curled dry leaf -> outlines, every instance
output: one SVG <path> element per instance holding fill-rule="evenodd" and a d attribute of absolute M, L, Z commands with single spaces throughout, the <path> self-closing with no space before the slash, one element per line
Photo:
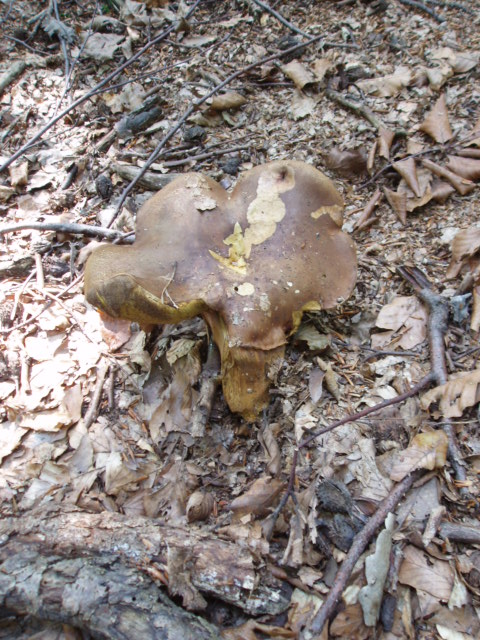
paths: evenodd
<path fill-rule="evenodd" d="M 480 179 L 480 159 L 457 156 L 448 156 L 447 168 L 456 174 L 468 180 L 476 180 Z"/>
<path fill-rule="evenodd" d="M 395 481 L 400 481 L 408 474 L 417 469 L 426 469 L 431 470 L 437 468 L 442 468 L 446 462 L 448 443 L 447 435 L 441 430 L 436 430 L 419 434 L 414 437 L 410 445 L 403 451 L 398 454 L 394 462 L 390 472 L 390 478 Z"/>
<path fill-rule="evenodd" d="M 333 171 L 345 177 L 360 175 L 367 171 L 367 154 L 365 150 L 361 148 L 353 150 L 341 150 L 338 148 L 331 148 L 324 158 L 326 166 Z"/>
<path fill-rule="evenodd" d="M 457 233 L 452 242 L 452 256 L 451 261 L 448 267 L 446 277 L 449 278 L 453 278 L 457 276 L 461 269 L 466 259 L 472 257 L 480 248 L 480 228 L 471 227 Z"/>
<path fill-rule="evenodd" d="M 239 514 L 245 514 L 249 513 L 262 517 L 269 514 L 279 495 L 284 484 L 279 480 L 266 476 L 260 476 L 251 486 L 246 492 L 232 501 L 230 505 L 230 509 Z"/>
<path fill-rule="evenodd" d="M 443 144 L 449 140 L 453 136 L 449 121 L 445 95 L 443 93 L 438 99 L 434 106 L 427 116 L 421 124 L 419 129 L 434 139 L 435 141 Z"/>
<path fill-rule="evenodd" d="M 188 522 L 191 522 L 203 520 L 207 520 L 213 510 L 214 502 L 214 498 L 210 493 L 206 493 L 202 491 L 196 491 L 190 495 L 186 507 L 186 513 Z"/>
<path fill-rule="evenodd" d="M 388 202 L 401 222 L 406 225 L 407 211 L 407 206 L 406 208 L 407 198 L 406 193 L 399 193 L 398 191 L 394 191 L 384 186 L 384 193 L 386 197 Z"/>
<path fill-rule="evenodd" d="M 275 477 L 280 474 L 282 464 L 280 448 L 270 425 L 267 425 L 262 431 L 260 440 L 264 450 L 267 461 L 267 469 L 268 473 Z"/>
<path fill-rule="evenodd" d="M 114 318 L 101 312 L 99 313 L 101 321 L 100 327 L 102 338 L 112 353 L 128 342 L 131 336 L 131 321 L 118 318 Z"/>
<path fill-rule="evenodd" d="M 313 73 L 297 60 L 293 60 L 285 65 L 281 66 L 281 70 L 288 78 L 292 80 L 298 89 L 303 89 L 307 85 L 316 82 L 316 78 Z"/>
<path fill-rule="evenodd" d="M 475 405 L 480 401 L 480 370 L 476 370 L 458 376 L 444 384 L 434 388 L 424 394 L 421 400 L 422 409 L 428 409 L 433 402 L 439 401 L 439 408 L 445 418 L 461 417 L 465 409 Z"/>
<path fill-rule="evenodd" d="M 328 58 L 322 58 L 314 61 L 313 64 L 313 72 L 317 81 L 321 82 L 328 70 L 332 68 L 333 64 Z"/>
<path fill-rule="evenodd" d="M 434 174 L 439 177 L 444 178 L 462 195 L 465 195 L 469 193 L 475 188 L 475 184 L 470 180 L 463 178 L 455 173 L 437 164 L 430 160 L 424 158 L 421 163 Z"/>
<path fill-rule="evenodd" d="M 382 127 L 379 131 L 378 144 L 378 155 L 388 160 L 390 155 L 390 149 L 393 142 L 395 136 L 394 132 L 390 130 Z"/>
<path fill-rule="evenodd" d="M 247 99 L 241 94 L 237 92 L 231 91 L 233 92 L 227 92 L 221 95 L 213 97 L 211 102 L 208 106 L 213 110 L 220 111 L 238 108 L 246 103 Z"/>
<path fill-rule="evenodd" d="M 407 86 L 411 83 L 412 77 L 412 72 L 406 66 L 401 66 L 396 69 L 394 73 L 386 76 L 358 81 L 357 84 L 361 89 L 367 93 L 380 97 L 392 97 L 398 94 L 402 88 Z"/>
<path fill-rule="evenodd" d="M 410 157 L 400 161 L 392 163 L 393 168 L 399 173 L 413 192 L 417 198 L 421 198 L 422 194 L 420 186 L 417 175 L 415 159 Z"/>

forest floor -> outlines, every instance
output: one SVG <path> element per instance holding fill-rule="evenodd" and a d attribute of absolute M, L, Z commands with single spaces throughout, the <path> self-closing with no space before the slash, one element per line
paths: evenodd
<path fill-rule="evenodd" d="M 480 8 L 476 1 L 408 3 L 397 0 L 272 2 L 273 12 L 256 1 L 188 2 L 2 2 L 0 176 L 0 398 L 0 497 L 3 562 L 9 562 L 9 542 L 35 540 L 61 556 L 113 553 L 229 640 L 272 638 L 474 639 L 480 637 L 479 432 L 480 224 L 480 71 Z M 191 433 L 208 349 L 207 329 L 200 318 L 145 331 L 138 324 L 104 319 L 83 297 L 83 268 L 91 249 L 107 239 L 109 222 L 119 237 L 134 230 L 137 209 L 174 176 L 189 171 L 203 172 L 229 190 L 243 171 L 272 160 L 303 160 L 328 174 L 345 199 L 344 230 L 355 238 L 358 260 L 358 281 L 350 299 L 330 312 L 306 314 L 274 379 L 269 408 L 252 425 L 230 411 L 218 388 L 203 437 Z M 432 370 L 427 309 L 397 269 L 418 267 L 450 307 L 445 349 L 449 382 L 325 433 L 300 450 L 294 476 L 295 501 L 290 498 L 275 523 L 271 515 L 287 487 L 296 449 L 305 437 L 343 418 L 408 391 Z M 67 605 L 54 617 L 44 602 L 19 605 L 0 578 L 0 601 L 6 613 L 0 625 L 0 638 L 46 638 L 133 637 L 101 635 L 86 615 L 70 614 Z M 394 501 L 394 515 L 368 539 L 323 629 L 314 626 L 355 538 L 386 497 L 413 472 L 416 482 Z M 460 479 L 447 455 L 446 426 L 455 431 L 466 474 Z M 121 71 L 129 59 L 170 26 L 171 30 Z M 131 184 L 156 148 L 156 156 L 138 181 Z M 79 224 L 102 228 L 93 238 Z"/>

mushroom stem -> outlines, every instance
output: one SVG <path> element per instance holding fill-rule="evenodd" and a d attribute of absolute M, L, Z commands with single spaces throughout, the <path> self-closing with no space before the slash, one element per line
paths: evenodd
<path fill-rule="evenodd" d="M 211 329 L 213 338 L 219 350 L 221 357 L 221 370 L 223 394 L 230 409 L 234 412 L 241 414 L 244 419 L 249 422 L 254 422 L 260 413 L 269 403 L 269 388 L 272 382 L 271 373 L 278 368 L 284 357 L 285 349 L 285 344 L 276 347 L 268 350 L 242 346 L 235 346 L 226 326 L 222 319 L 217 314 L 206 312 L 203 317 Z"/>

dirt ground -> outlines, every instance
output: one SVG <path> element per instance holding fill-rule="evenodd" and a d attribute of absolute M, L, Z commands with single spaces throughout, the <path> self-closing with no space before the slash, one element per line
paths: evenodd
<path fill-rule="evenodd" d="M 188 609 L 209 623 L 210 636 L 227 638 L 472 639 L 480 636 L 479 425 L 480 232 L 478 225 L 480 165 L 480 7 L 478 2 L 334 1 L 199 1 L 10 2 L 1 0 L 0 303 L 0 486 L 2 573 L 6 576 L 15 544 L 34 542 L 34 550 L 68 559 L 112 555 L 170 597 L 178 610 Z M 202 172 L 230 191 L 243 171 L 273 160 L 301 160 L 329 175 L 345 201 L 343 228 L 355 241 L 358 264 L 357 284 L 349 298 L 327 312 L 307 312 L 271 377 L 270 404 L 252 423 L 229 410 L 219 385 L 207 410 L 206 428 L 193 429 L 210 369 L 208 328 L 200 317 L 162 327 L 105 318 L 84 299 L 84 263 L 99 242 L 131 244 L 138 207 L 175 177 L 189 171 Z M 18 586 L 0 578 L 0 638 L 47 638 L 134 637 L 96 629 L 89 614 L 73 613 L 65 602 L 53 616 L 53 600 L 42 600 L 43 579 L 28 605 L 14 592 L 26 575 L 18 569 Z M 400 271 L 420 268 L 450 311 L 443 344 L 448 376 L 402 402 L 339 426 L 298 449 L 304 439 L 337 421 L 405 393 L 432 371 L 429 311 Z M 322 604 L 339 584 L 338 573 L 362 529 L 399 482 L 416 479 L 394 503 L 394 512 L 367 540 L 324 627 L 315 627 Z M 455 432 L 465 474 L 459 477 L 445 433 Z M 276 520 L 271 517 L 291 478 L 293 494 Z M 22 571 L 42 571 L 31 556 Z M 319 267 L 306 256 L 306 274 Z"/>

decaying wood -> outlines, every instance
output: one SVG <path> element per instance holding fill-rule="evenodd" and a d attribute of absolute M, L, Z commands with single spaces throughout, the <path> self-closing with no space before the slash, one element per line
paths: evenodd
<path fill-rule="evenodd" d="M 178 567 L 178 556 L 183 555 L 185 562 L 183 575 L 170 576 L 170 580 L 177 591 L 180 578 L 184 581 L 188 579 L 189 592 L 184 594 L 184 604 L 194 601 L 194 596 L 203 592 L 235 605 L 252 615 L 268 614 L 275 615 L 286 609 L 289 603 L 288 595 L 283 593 L 281 583 L 261 569 L 257 569 L 253 553 L 244 547 L 240 553 L 238 545 L 221 539 L 211 533 L 201 532 L 190 525 L 190 529 L 168 526 L 144 517 L 130 517 L 108 512 L 88 513 L 74 506 L 65 506 L 50 505 L 24 514 L 3 519 L 0 523 L 0 538 L 19 543 L 42 544 L 42 549 L 52 554 L 66 557 L 101 558 L 105 556 L 117 558 L 125 565 L 132 566 L 143 576 L 166 573 L 173 556 Z M 34 566 L 34 554 L 29 559 Z M 4 588 L 0 589 L 0 595 L 5 595 Z"/>
<path fill-rule="evenodd" d="M 147 640 L 161 638 L 167 640 L 219 640 L 220 636 L 214 627 L 201 618 L 185 611 L 174 603 L 158 589 L 154 582 L 133 567 L 126 566 L 119 555 L 111 553 L 84 557 L 69 557 L 55 554 L 43 543 L 13 537 L 0 548 L 0 606 L 5 614 L 29 615 L 45 620 L 66 623 L 87 631 L 95 638 L 118 640 L 137 638 Z"/>
<path fill-rule="evenodd" d="M 0 95 L 2 95 L 5 90 L 17 77 L 23 73 L 27 66 L 26 61 L 16 61 L 10 65 L 9 69 L 1 76 L 0 81 Z"/>

